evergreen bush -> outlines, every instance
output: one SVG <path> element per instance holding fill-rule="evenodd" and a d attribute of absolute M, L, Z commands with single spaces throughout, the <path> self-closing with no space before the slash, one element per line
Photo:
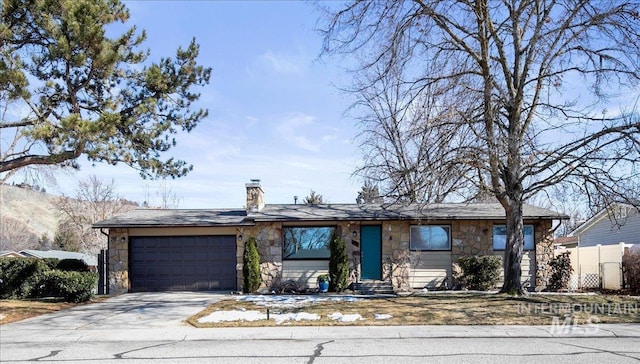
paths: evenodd
<path fill-rule="evenodd" d="M 245 243 L 243 257 L 243 274 L 244 282 L 243 289 L 245 293 L 253 293 L 259 289 L 261 282 L 260 262 L 260 258 L 258 250 L 257 241 L 254 237 L 250 237 Z"/>
<path fill-rule="evenodd" d="M 45 272 L 50 269 L 46 262 L 38 258 L 0 258 L 0 298 L 9 298 L 16 299 L 33 298 L 38 297 L 38 292 Z"/>
<path fill-rule="evenodd" d="M 572 271 L 573 271 L 570 260 L 570 252 L 567 251 L 560 254 L 552 259 L 549 263 L 552 272 L 547 289 L 551 291 L 557 291 L 568 288 L 569 283 Z"/>
<path fill-rule="evenodd" d="M 58 262 L 55 269 L 63 271 L 88 272 L 91 271 L 90 270 L 87 264 L 83 260 L 77 259 L 63 259 Z"/>
<path fill-rule="evenodd" d="M 496 256 L 465 256 L 460 258 L 456 261 L 462 271 L 460 279 L 461 282 L 466 288 L 474 290 L 488 290 L 495 286 L 500 276 L 501 262 L 500 258 Z"/>
<path fill-rule="evenodd" d="M 7 299 L 27 299 L 47 297 L 59 297 L 69 302 L 81 302 L 90 300 L 97 284 L 97 275 L 89 272 L 67 272 L 50 268 L 57 263 L 57 259 L 21 258 L 0 258 L 0 298 Z"/>
<path fill-rule="evenodd" d="M 330 243 L 329 278 L 329 290 L 333 292 L 342 292 L 347 288 L 349 275 L 348 260 L 348 255 L 346 251 L 346 244 L 343 238 L 341 237 L 334 231 L 331 237 Z"/>
<path fill-rule="evenodd" d="M 93 296 L 94 290 L 98 282 L 98 278 L 95 273 L 87 272 L 67 271 L 55 270 L 45 272 L 42 283 L 43 295 L 50 295 L 63 298 L 67 302 L 85 302 L 90 300 Z"/>

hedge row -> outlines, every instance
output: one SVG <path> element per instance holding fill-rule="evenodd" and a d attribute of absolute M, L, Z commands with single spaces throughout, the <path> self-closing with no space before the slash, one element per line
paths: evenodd
<path fill-rule="evenodd" d="M 98 280 L 97 274 L 85 271 L 81 264 L 65 262 L 63 267 L 58 267 L 59 263 L 57 259 L 19 258 L 0 258 L 0 298 L 7 299 L 26 299 L 48 297 L 58 297 L 70 302 L 83 302 L 91 299 Z M 66 271 L 58 268 L 68 269 L 69 266 L 78 267 L 79 271 Z"/>

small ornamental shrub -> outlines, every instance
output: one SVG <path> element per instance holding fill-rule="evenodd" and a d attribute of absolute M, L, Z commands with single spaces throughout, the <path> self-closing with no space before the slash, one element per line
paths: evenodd
<path fill-rule="evenodd" d="M 570 279 L 573 269 L 571 265 L 570 256 L 570 252 L 568 251 L 560 254 L 552 259 L 549 263 L 551 270 L 551 275 L 547 289 L 550 291 L 557 291 L 567 289 L 569 284 Z"/>
<path fill-rule="evenodd" d="M 254 237 L 250 237 L 245 243 L 243 257 L 243 274 L 244 282 L 243 289 L 245 293 L 252 293 L 258 290 L 261 283 L 260 260 L 256 239 Z"/>
<path fill-rule="evenodd" d="M 624 278 L 625 284 L 631 292 L 640 293 L 640 248 L 636 247 L 632 249 L 627 248 L 622 258 L 622 263 L 624 274 Z"/>
<path fill-rule="evenodd" d="M 341 237 L 334 231 L 332 234 L 329 246 L 330 251 L 329 270 L 329 290 L 333 292 L 342 292 L 347 288 L 349 275 L 348 260 L 348 256 L 346 250 L 346 245 L 344 239 Z"/>
<path fill-rule="evenodd" d="M 459 280 L 464 287 L 474 290 L 488 290 L 494 287 L 500 277 L 501 262 L 500 258 L 496 256 L 466 256 L 458 258 L 457 263 L 462 271 Z"/>
<path fill-rule="evenodd" d="M 88 272 L 90 271 L 89 267 L 83 260 L 77 259 L 63 259 L 58 262 L 55 269 L 63 271 Z"/>

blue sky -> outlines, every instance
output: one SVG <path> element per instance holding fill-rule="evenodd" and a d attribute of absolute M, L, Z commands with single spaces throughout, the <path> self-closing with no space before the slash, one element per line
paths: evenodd
<path fill-rule="evenodd" d="M 178 146 L 169 153 L 194 165 L 194 170 L 186 177 L 169 181 L 168 185 L 179 200 L 179 208 L 240 207 L 246 202 L 244 184 L 254 178 L 261 179 L 267 203 L 293 203 L 293 196 L 298 195 L 301 201 L 313 189 L 331 203 L 353 203 L 362 182 L 350 177 L 360 159 L 354 143 L 356 124 L 342 114 L 352 101 L 337 88 L 346 85 L 347 76 L 337 59 L 318 59 L 321 47 L 321 37 L 315 30 L 320 13 L 308 2 L 214 1 L 124 1 L 132 14 L 128 24 L 146 30 L 148 37 L 145 45 L 151 49 L 151 59 L 173 55 L 179 45 L 187 46 L 193 36 L 201 46 L 200 63 L 213 68 L 210 85 L 200 90 L 202 94 L 199 105 L 209 109 L 209 115 L 191 134 L 181 134 L 178 138 Z M 58 177 L 59 191 L 74 196 L 75 180 L 94 174 L 104 181 L 115 180 L 117 190 L 123 197 L 140 202 L 148 198 L 157 204 L 160 183 L 142 180 L 130 167 L 82 163 L 81 172 Z"/>
<path fill-rule="evenodd" d="M 293 195 L 303 199 L 313 189 L 331 203 L 353 203 L 363 182 L 351 176 L 362 159 L 355 138 L 358 131 L 356 122 L 343 113 L 354 102 L 354 96 L 340 91 L 338 87 L 348 87 L 352 76 L 343 69 L 349 60 L 332 57 L 319 58 L 322 39 L 316 28 L 320 13 L 311 3 L 300 1 L 124 1 L 132 16 L 127 24 L 146 30 L 148 38 L 144 45 L 151 50 L 150 60 L 158 61 L 160 57 L 173 56 L 178 46 L 186 46 L 194 36 L 200 45 L 200 63 L 213 69 L 210 85 L 199 90 L 202 95 L 197 106 L 209 109 L 209 116 L 191 133 L 178 135 L 178 145 L 170 151 L 170 155 L 194 165 L 194 170 L 185 177 L 168 181 L 167 185 L 178 200 L 180 208 L 207 208 L 242 207 L 245 202 L 244 184 L 251 179 L 261 179 L 267 203 L 293 203 Z M 152 205 L 160 205 L 161 182 L 141 179 L 136 171 L 126 166 L 92 165 L 81 159 L 81 170 L 75 173 L 58 175 L 58 188 L 47 186 L 47 191 L 74 196 L 78 180 L 93 174 L 105 182 L 115 181 L 117 192 L 125 198 L 139 202 L 149 200 Z M 562 92 L 569 98 L 582 99 L 591 97 L 579 80 L 565 79 Z M 627 108 L 637 102 L 637 92 L 623 95 L 620 104 Z M 615 104 L 609 107 L 607 117 L 623 108 Z"/>

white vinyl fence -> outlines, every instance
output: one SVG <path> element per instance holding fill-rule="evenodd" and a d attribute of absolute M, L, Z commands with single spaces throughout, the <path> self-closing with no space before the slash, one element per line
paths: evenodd
<path fill-rule="evenodd" d="M 610 290 L 618 290 L 623 288 L 622 256 L 624 255 L 625 248 L 630 248 L 632 244 L 619 243 L 614 245 L 600 245 L 588 247 L 582 247 L 558 249 L 554 252 L 558 255 L 564 252 L 570 252 L 570 258 L 573 271 L 569 285 L 569 289 L 573 290 L 582 289 L 598 288 Z"/>

